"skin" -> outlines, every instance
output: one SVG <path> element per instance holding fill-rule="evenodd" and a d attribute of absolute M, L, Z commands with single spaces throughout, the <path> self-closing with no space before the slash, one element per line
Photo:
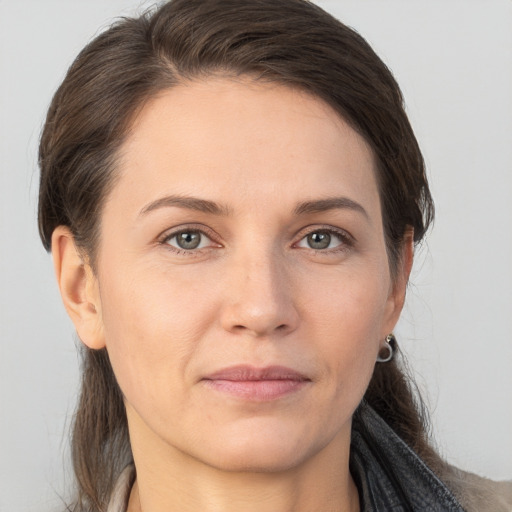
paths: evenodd
<path fill-rule="evenodd" d="M 119 177 L 102 211 L 100 243 L 95 273 L 79 255 L 67 227 L 56 228 L 52 242 L 55 267 L 63 299 L 82 341 L 91 349 L 107 348 L 125 401 L 137 476 L 128 510 L 159 511 L 358 511 L 357 490 L 348 471 L 351 418 L 369 383 L 379 349 L 400 315 L 412 258 L 412 241 L 405 243 L 403 261 L 394 280 L 390 276 L 373 155 L 365 141 L 326 104 L 310 95 L 279 85 L 214 77 L 174 87 L 149 101 L 136 118 L 120 154 Z M 271 400 L 250 400 L 208 387 L 202 378 L 220 369 L 241 363 L 256 366 L 285 365 L 308 378 L 299 389 Z M 175 234 L 179 231 L 203 230 L 200 248 L 180 251 Z M 220 211 L 200 211 L 190 207 L 189 197 L 216 202 Z M 328 247 L 312 249 L 310 233 L 331 236 Z M 341 203 L 317 203 L 333 197 L 344 199 Z"/>

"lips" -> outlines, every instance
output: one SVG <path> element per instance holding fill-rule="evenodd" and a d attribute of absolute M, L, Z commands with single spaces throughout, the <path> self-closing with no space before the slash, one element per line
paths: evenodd
<path fill-rule="evenodd" d="M 271 366 L 263 368 L 258 368 L 246 365 L 240 365 L 222 369 L 203 378 L 202 382 L 210 389 L 246 400 L 255 401 L 265 401 L 274 400 L 296 392 L 304 388 L 311 380 L 299 372 L 283 366 Z"/>

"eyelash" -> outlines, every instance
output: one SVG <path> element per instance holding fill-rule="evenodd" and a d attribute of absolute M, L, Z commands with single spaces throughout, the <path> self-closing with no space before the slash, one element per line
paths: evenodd
<path fill-rule="evenodd" d="M 216 237 L 215 233 L 204 226 L 198 226 L 190 225 L 171 232 L 167 232 L 158 239 L 158 243 L 178 255 L 184 255 L 188 257 L 192 257 L 200 255 L 205 249 L 218 248 L 222 247 L 220 243 L 215 242 Z M 316 226 L 309 228 L 305 228 L 299 233 L 300 239 L 292 245 L 303 250 L 303 247 L 297 247 L 297 245 L 308 236 L 314 233 L 324 233 L 335 236 L 340 239 L 340 243 L 337 247 L 329 249 L 315 249 L 310 247 L 305 249 L 312 251 L 316 254 L 324 255 L 333 254 L 346 251 L 352 248 L 355 244 L 355 239 L 346 231 L 329 226 Z M 198 233 L 206 237 L 212 242 L 218 247 L 207 247 L 196 249 L 183 249 L 169 244 L 169 241 L 184 233 Z"/>

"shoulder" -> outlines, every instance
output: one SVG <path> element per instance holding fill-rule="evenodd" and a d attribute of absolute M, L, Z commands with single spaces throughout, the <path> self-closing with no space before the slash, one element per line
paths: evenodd
<path fill-rule="evenodd" d="M 512 481 L 494 481 L 477 475 L 472 473 L 463 471 L 453 466 L 448 466 L 441 478 L 450 489 L 451 489 L 467 512 L 512 512 Z"/>

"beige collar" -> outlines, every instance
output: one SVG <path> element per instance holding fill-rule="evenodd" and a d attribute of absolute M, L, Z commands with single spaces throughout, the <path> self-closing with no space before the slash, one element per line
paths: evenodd
<path fill-rule="evenodd" d="M 126 512 L 131 489 L 133 484 L 135 473 L 133 465 L 128 465 L 121 473 L 117 481 L 106 512 Z"/>

